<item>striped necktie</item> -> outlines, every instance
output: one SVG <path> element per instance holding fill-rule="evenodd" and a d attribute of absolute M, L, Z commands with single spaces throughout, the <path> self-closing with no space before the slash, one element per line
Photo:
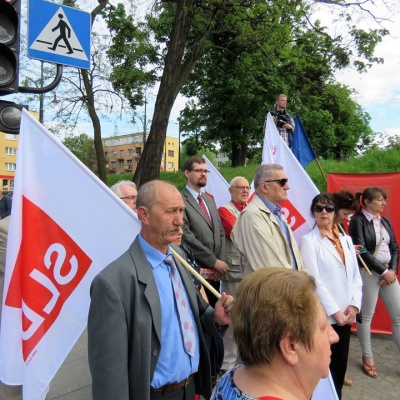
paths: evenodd
<path fill-rule="evenodd" d="M 208 212 L 203 199 L 200 193 L 197 198 L 200 206 L 204 213 L 209 224 L 211 225 L 211 218 Z"/>
<path fill-rule="evenodd" d="M 170 275 L 173 289 L 175 297 L 175 300 L 179 316 L 181 329 L 184 345 L 185 350 L 190 356 L 194 357 L 196 348 L 195 333 L 194 323 L 191 315 L 189 309 L 189 305 L 186 298 L 181 279 L 172 255 L 168 255 L 164 261 L 167 264 L 171 267 Z"/>

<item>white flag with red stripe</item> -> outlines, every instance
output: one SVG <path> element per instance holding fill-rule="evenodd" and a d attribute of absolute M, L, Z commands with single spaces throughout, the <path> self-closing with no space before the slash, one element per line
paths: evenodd
<path fill-rule="evenodd" d="M 310 212 L 311 201 L 319 192 L 314 184 L 286 144 L 280 137 L 275 125 L 269 113 L 266 122 L 263 148 L 262 163 L 276 163 L 283 166 L 289 179 L 289 185 L 291 188 L 288 192 L 288 200 L 281 203 L 282 207 L 282 211 L 287 219 L 293 231 L 296 240 L 299 241 L 301 236 L 309 232 L 315 224 Z M 205 190 L 213 196 L 218 207 L 230 201 L 229 185 L 225 179 L 208 159 L 203 155 L 205 161 L 210 172 Z M 330 374 L 327 378 L 321 379 L 314 392 L 311 400 L 338 400 L 334 385 Z"/>
<path fill-rule="evenodd" d="M 23 109 L 13 200 L 13 208 L 10 222 L 0 338 L 0 378 L 4 383 L 12 385 L 23 384 L 23 400 L 44 400 L 51 380 L 86 326 L 90 299 L 89 288 L 93 277 L 128 248 L 141 227 L 136 215 L 90 171 L 27 112 Z"/>
<path fill-rule="evenodd" d="M 315 222 L 311 215 L 310 206 L 313 199 L 320 192 L 279 134 L 271 115 L 268 113 L 265 124 L 265 131 L 262 158 L 262 163 L 275 163 L 283 166 L 289 180 L 288 200 L 280 203 L 283 212 L 292 230 L 298 243 L 301 237 L 309 232 L 314 226 Z M 338 400 L 337 394 L 330 373 L 328 378 L 321 379 L 314 392 L 311 400 Z"/>
<path fill-rule="evenodd" d="M 310 208 L 312 199 L 320 192 L 289 148 L 280 136 L 269 112 L 265 123 L 265 131 L 262 156 L 262 164 L 271 163 L 279 164 L 283 166 L 289 180 L 290 191 L 288 191 L 288 200 L 281 203 L 282 211 L 286 218 L 293 232 L 297 242 L 299 242 L 301 237 L 312 229 L 315 223 L 314 219 L 312 218 Z"/>

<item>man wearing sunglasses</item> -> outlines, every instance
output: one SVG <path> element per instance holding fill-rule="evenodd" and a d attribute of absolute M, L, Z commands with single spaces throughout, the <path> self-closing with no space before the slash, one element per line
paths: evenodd
<path fill-rule="evenodd" d="M 241 260 L 244 276 L 261 268 L 278 266 L 291 269 L 304 270 L 303 262 L 296 242 L 291 229 L 281 211 L 280 203 L 288 198 L 287 192 L 290 188 L 286 174 L 282 166 L 277 164 L 264 164 L 259 167 L 254 177 L 255 197 L 239 216 L 231 234 L 231 238 L 241 253 Z"/>

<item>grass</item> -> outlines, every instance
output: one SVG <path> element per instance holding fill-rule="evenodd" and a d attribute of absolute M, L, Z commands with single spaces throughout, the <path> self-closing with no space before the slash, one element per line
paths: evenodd
<path fill-rule="evenodd" d="M 306 170 L 310 177 L 321 192 L 326 191 L 326 182 L 324 176 L 330 173 L 379 173 L 396 172 L 400 171 L 400 150 L 396 148 L 387 150 L 383 149 L 376 149 L 368 151 L 364 156 L 351 158 L 343 161 L 329 160 L 321 160 L 319 163 L 321 171 L 316 161 L 311 162 L 307 167 Z M 236 176 L 243 176 L 251 182 L 257 169 L 260 165 L 256 163 L 233 168 L 227 165 L 220 166 L 219 170 L 222 175 L 228 182 Z M 160 172 L 160 179 L 173 183 L 181 191 L 184 187 L 186 182 L 183 172 Z M 110 186 L 120 180 L 132 180 L 132 174 L 120 174 L 118 175 L 108 175 L 108 184 Z M 289 179 L 294 179 L 294 177 L 289 177 Z"/>

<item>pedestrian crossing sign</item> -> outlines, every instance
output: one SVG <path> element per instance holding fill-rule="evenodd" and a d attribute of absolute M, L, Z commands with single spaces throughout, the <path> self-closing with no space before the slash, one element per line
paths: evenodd
<path fill-rule="evenodd" d="M 29 0 L 28 27 L 28 56 L 32 58 L 85 69 L 90 69 L 90 50 L 91 14 L 74 8 L 60 5 L 43 0 Z"/>

